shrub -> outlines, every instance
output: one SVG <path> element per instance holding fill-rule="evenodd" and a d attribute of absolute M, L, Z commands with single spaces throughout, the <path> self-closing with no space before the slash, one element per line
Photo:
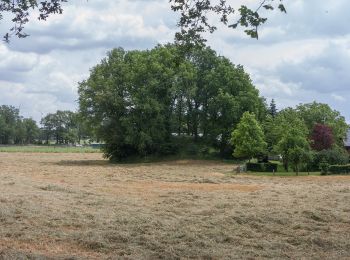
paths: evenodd
<path fill-rule="evenodd" d="M 330 167 L 329 163 L 327 163 L 324 159 L 319 165 L 320 171 L 321 169 L 321 174 L 324 175 L 328 173 Z"/>
<path fill-rule="evenodd" d="M 165 155 L 172 155 L 177 154 L 179 150 L 179 146 L 177 144 L 169 142 L 170 143 L 165 143 L 160 145 L 159 148 L 159 154 L 164 156 Z"/>
<path fill-rule="evenodd" d="M 347 152 L 343 149 L 338 147 L 334 147 L 333 149 L 319 151 L 321 152 L 315 152 L 312 163 L 310 165 L 310 169 L 314 170 L 318 170 L 321 163 L 322 162 L 326 162 L 330 165 L 345 165 L 349 163 L 349 156 Z"/>
<path fill-rule="evenodd" d="M 348 165 L 333 165 L 329 166 L 329 171 L 328 169 L 329 174 L 350 174 L 350 164 L 346 164 Z"/>
<path fill-rule="evenodd" d="M 247 163 L 246 165 L 247 171 L 258 172 L 276 172 L 277 170 L 277 164 L 273 163 Z"/>

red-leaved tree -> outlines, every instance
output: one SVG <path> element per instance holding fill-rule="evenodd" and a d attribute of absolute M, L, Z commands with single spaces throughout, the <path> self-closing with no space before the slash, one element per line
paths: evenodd
<path fill-rule="evenodd" d="M 326 125 L 322 124 L 315 124 L 312 131 L 310 139 L 311 139 L 311 146 L 314 150 L 318 151 L 330 149 L 334 143 L 334 137 L 333 133 L 332 128 Z"/>

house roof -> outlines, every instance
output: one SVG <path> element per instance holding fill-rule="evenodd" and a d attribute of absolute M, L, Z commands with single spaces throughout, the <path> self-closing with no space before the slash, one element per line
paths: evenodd
<path fill-rule="evenodd" d="M 350 129 L 348 129 L 347 136 L 345 140 L 344 141 L 344 146 L 346 147 L 350 147 Z"/>

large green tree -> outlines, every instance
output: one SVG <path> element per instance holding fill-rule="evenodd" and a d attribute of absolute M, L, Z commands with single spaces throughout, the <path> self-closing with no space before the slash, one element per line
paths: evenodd
<path fill-rule="evenodd" d="M 236 129 L 232 133 L 231 143 L 234 147 L 234 151 L 233 155 L 238 158 L 248 158 L 249 160 L 262 154 L 266 153 L 267 144 L 264 139 L 264 134 L 262 128 L 256 119 L 254 113 L 245 112 L 242 117 Z"/>
<path fill-rule="evenodd" d="M 158 153 L 163 153 L 162 148 L 165 144 L 172 143 L 175 137 L 186 137 L 196 142 L 200 141 L 219 148 L 223 155 L 229 145 L 230 133 L 245 111 L 251 111 L 263 118 L 266 110 L 263 100 L 242 67 L 233 65 L 228 59 L 219 56 L 209 48 L 196 48 L 184 55 L 183 49 L 173 45 L 167 45 L 144 51 L 126 51 L 120 48 L 112 50 L 105 59 L 91 70 L 90 77 L 79 85 L 79 101 L 82 114 L 95 129 L 98 137 L 106 143 L 106 157 L 114 159 L 118 159 L 132 155 L 144 155 Z"/>

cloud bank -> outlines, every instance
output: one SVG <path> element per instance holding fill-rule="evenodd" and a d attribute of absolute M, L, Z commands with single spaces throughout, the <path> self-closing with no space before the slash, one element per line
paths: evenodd
<path fill-rule="evenodd" d="M 32 36 L 19 40 L 13 38 L 10 44 L 0 43 L 0 103 L 20 107 L 24 116 L 30 116 L 39 121 L 42 115 L 60 109 L 77 110 L 77 90 L 78 82 L 88 77 L 90 68 L 99 62 L 111 48 L 120 47 L 127 49 L 142 49 L 151 48 L 158 43 L 172 42 L 176 28 L 177 16 L 171 10 L 167 0 L 121 0 L 117 1 L 96 0 L 92 1 L 72 1 L 65 5 L 64 14 L 51 17 L 45 23 L 35 19 L 36 15 L 32 14 L 33 18 L 26 28 L 26 32 Z M 350 66 L 350 29 L 347 24 L 347 11 L 350 7 L 350 1 L 336 0 L 330 2 L 287 0 L 285 4 L 288 12 L 287 16 L 277 12 L 268 13 L 269 21 L 261 28 L 259 41 L 250 39 L 241 32 L 221 27 L 212 35 L 207 35 L 209 45 L 220 54 L 229 57 L 233 63 L 242 64 L 251 75 L 254 83 L 267 100 L 274 98 L 279 108 L 296 105 L 302 102 L 316 101 L 329 103 L 332 107 L 338 110 L 350 121 L 350 112 L 347 108 L 347 102 L 350 97 L 350 74 L 346 72 Z M 0 25 L 0 31 L 3 35 L 10 26 L 4 18 Z"/>

